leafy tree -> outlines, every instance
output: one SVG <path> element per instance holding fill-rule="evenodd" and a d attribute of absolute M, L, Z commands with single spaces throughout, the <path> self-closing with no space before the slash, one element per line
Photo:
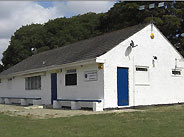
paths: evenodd
<path fill-rule="evenodd" d="M 2 62 L 4 66 L 5 69 L 9 68 L 11 66 L 16 64 L 26 58 L 34 54 L 31 52 L 31 48 L 36 48 L 38 49 L 46 45 L 44 44 L 46 43 L 44 38 L 45 36 L 45 30 L 44 30 L 42 25 L 40 24 L 32 24 L 30 25 L 24 26 L 17 30 L 11 38 L 10 44 L 7 49 L 3 54 Z"/>
<path fill-rule="evenodd" d="M 3 65 L 0 64 L 0 72 L 2 72 L 4 68 Z"/>
<path fill-rule="evenodd" d="M 100 34 L 100 31 L 98 30 L 99 22 L 99 18 L 101 15 L 102 14 L 91 13 L 87 13 L 87 14 L 75 16 L 71 18 L 58 18 L 50 21 L 44 25 L 44 27 L 48 35 L 47 34 L 48 45 L 50 48 L 54 48 L 63 46 L 68 44 L 95 36 Z"/>
<path fill-rule="evenodd" d="M 100 18 L 101 24 L 101 28 L 103 32 L 106 32 L 123 28 L 127 28 L 126 27 L 135 25 L 139 23 L 138 20 L 137 9 L 138 11 L 139 6 L 137 2 L 121 2 L 117 3 L 106 13 Z"/>

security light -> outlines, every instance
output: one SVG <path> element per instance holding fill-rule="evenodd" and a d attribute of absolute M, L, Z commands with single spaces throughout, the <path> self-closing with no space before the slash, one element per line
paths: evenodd
<path fill-rule="evenodd" d="M 37 49 L 35 48 L 31 48 L 31 52 L 34 54 L 38 53 L 37 52 Z"/>
<path fill-rule="evenodd" d="M 157 60 L 157 56 L 153 56 L 153 59 L 156 60 Z"/>

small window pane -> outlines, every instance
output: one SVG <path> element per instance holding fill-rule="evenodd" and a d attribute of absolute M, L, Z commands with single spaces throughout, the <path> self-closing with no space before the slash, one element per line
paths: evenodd
<path fill-rule="evenodd" d="M 148 69 L 146 68 L 141 67 L 137 67 L 136 70 L 137 71 L 148 71 Z"/>
<path fill-rule="evenodd" d="M 25 78 L 25 89 L 28 90 L 28 78 Z"/>
<path fill-rule="evenodd" d="M 76 73 L 76 69 L 70 69 L 72 70 L 67 70 L 67 73 Z"/>
<path fill-rule="evenodd" d="M 73 74 L 66 74 L 65 77 L 65 84 L 66 86 L 73 85 L 77 85 L 77 74 L 75 73 Z"/>
<path fill-rule="evenodd" d="M 41 76 L 33 76 L 35 77 L 31 77 L 25 78 L 25 89 L 28 90 L 32 90 L 41 89 Z"/>
<path fill-rule="evenodd" d="M 181 75 L 181 71 L 177 70 L 172 70 L 172 74 L 175 75 Z"/>

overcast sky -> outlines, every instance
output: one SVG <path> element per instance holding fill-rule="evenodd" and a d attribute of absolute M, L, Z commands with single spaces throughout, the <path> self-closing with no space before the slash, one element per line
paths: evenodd
<path fill-rule="evenodd" d="M 108 11 L 114 4 L 114 2 L 110 1 L 65 1 L 49 2 L 17 1 L 0 1 L 0 59 L 2 58 L 2 54 L 5 49 L 7 48 L 11 37 L 15 31 L 23 25 L 34 23 L 44 23 L 48 21 L 50 19 L 52 19 L 65 16 L 66 17 L 70 17 L 75 15 L 82 14 L 89 12 L 94 12 L 99 13 Z"/>

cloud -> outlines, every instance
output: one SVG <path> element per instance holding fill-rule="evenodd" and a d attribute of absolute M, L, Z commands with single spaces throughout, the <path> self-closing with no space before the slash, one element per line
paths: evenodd
<path fill-rule="evenodd" d="M 44 8 L 41 6 L 33 2 L 23 2 L 19 1 L 13 2 L 8 1 L 8 2 L 3 1 L 1 2 L 0 3 L 0 38 L 9 38 L 16 30 L 17 29 L 23 25 L 34 23 L 43 23 L 49 20 L 49 19 L 53 19 L 56 18 L 56 13 L 55 8 Z"/>
<path fill-rule="evenodd" d="M 2 57 L 2 52 L 8 47 L 10 38 L 16 30 L 20 28 L 21 26 L 33 23 L 44 23 L 48 21 L 49 19 L 53 19 L 57 17 L 56 14 L 56 10 L 53 6 L 53 8 L 45 8 L 33 2 L 25 1 L 15 1 L 17 2 L 9 1 L 1 1 L 0 4 L 0 60 Z"/>
<path fill-rule="evenodd" d="M 75 15 L 82 14 L 89 12 L 101 13 L 104 12 L 108 11 L 114 4 L 116 2 L 110 1 L 69 1 L 67 2 L 54 2 L 53 4 L 56 9 L 58 15 L 61 14 L 67 17 L 70 17 Z"/>

